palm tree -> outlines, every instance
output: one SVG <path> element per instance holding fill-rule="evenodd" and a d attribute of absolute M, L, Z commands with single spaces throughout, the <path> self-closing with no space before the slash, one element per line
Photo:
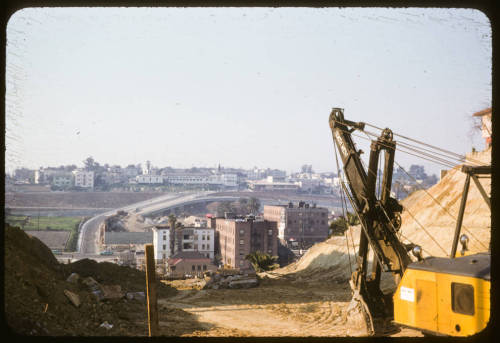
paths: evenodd
<path fill-rule="evenodd" d="M 257 251 L 249 254 L 244 258 L 249 261 L 257 272 L 267 271 L 272 270 L 278 267 L 277 261 L 277 257 L 267 254 Z"/>
<path fill-rule="evenodd" d="M 173 213 L 168 216 L 168 220 L 170 228 L 170 252 L 173 256 L 174 253 L 175 245 L 175 231 L 176 217 Z"/>

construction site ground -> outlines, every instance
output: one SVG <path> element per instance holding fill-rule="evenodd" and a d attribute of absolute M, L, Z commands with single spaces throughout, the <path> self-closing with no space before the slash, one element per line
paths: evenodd
<path fill-rule="evenodd" d="M 340 280 L 328 282 L 306 282 L 291 275 L 283 277 L 261 274 L 261 282 L 258 287 L 247 289 L 228 289 L 208 290 L 198 289 L 196 282 L 190 280 L 167 282 L 178 290 L 178 294 L 172 297 L 160 300 L 160 308 L 184 310 L 172 313 L 167 322 L 161 324 L 162 330 L 169 332 L 179 325 L 196 330 L 184 335 L 191 336 L 262 336 L 266 337 L 277 336 L 300 337 L 355 336 L 361 334 L 357 327 L 350 326 L 345 316 L 345 312 L 351 298 L 351 291 L 347 282 Z M 423 336 L 419 331 L 403 329 L 391 336 Z M 186 318 L 186 313 L 193 315 Z"/>

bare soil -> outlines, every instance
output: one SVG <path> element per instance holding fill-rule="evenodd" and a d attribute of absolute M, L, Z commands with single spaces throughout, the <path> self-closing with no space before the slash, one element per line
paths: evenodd
<path fill-rule="evenodd" d="M 11 192 L 5 194 L 5 207 L 49 207 L 72 208 L 120 208 L 135 203 L 158 197 L 164 194 L 159 192 L 43 192 L 17 193 Z"/>

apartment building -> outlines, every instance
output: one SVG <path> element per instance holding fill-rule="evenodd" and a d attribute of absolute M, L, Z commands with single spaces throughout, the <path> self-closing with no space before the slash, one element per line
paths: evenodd
<path fill-rule="evenodd" d="M 166 224 L 164 225 L 158 225 L 153 228 L 153 242 L 155 253 L 155 260 L 160 261 L 166 259 L 179 252 L 198 252 L 207 259 L 214 260 L 214 240 L 215 236 L 214 229 L 203 227 L 188 227 L 181 229 L 175 231 L 175 237 L 170 236 L 170 227 Z M 173 244 L 173 252 L 172 250 L 171 241 Z"/>
<path fill-rule="evenodd" d="M 160 262 L 166 260 L 171 256 L 170 239 L 170 229 L 168 225 L 158 225 L 152 228 L 153 236 L 154 255 L 156 262 Z"/>
<path fill-rule="evenodd" d="M 278 233 L 278 238 L 291 247 L 303 248 L 307 248 L 314 244 L 325 240 L 328 236 L 329 231 L 328 220 L 328 209 L 319 207 L 314 204 L 312 206 L 304 202 L 299 202 L 298 206 L 294 206 L 292 202 L 287 205 L 264 205 L 264 219 L 270 221 L 277 223 Z"/>
<path fill-rule="evenodd" d="M 216 218 L 210 221 L 210 225 L 214 226 L 217 234 L 217 246 L 222 258 L 222 263 L 231 267 L 247 270 L 252 268 L 250 263 L 244 258 L 249 254 L 256 251 L 260 251 L 274 256 L 278 256 L 277 234 L 276 223 L 264 220 L 259 220 L 235 218 Z"/>
<path fill-rule="evenodd" d="M 89 188 L 93 188 L 94 186 L 94 171 L 77 170 L 72 171 L 74 178 L 74 184 L 76 187 Z"/>
<path fill-rule="evenodd" d="M 215 233 L 214 229 L 205 227 L 186 227 L 181 230 L 176 230 L 176 247 L 175 252 L 182 251 L 188 252 L 193 251 L 199 252 L 204 256 L 212 260 L 214 259 L 215 243 L 214 245 L 215 237 Z"/>
<path fill-rule="evenodd" d="M 52 185 L 61 188 L 68 188 L 72 186 L 73 182 L 73 176 L 71 172 L 60 172 L 62 173 L 57 173 L 52 176 Z"/>

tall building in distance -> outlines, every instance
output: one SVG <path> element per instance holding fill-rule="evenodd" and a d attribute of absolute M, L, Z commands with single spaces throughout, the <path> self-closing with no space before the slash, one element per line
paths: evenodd
<path fill-rule="evenodd" d="M 283 243 L 292 248 L 297 248 L 306 249 L 314 244 L 325 240 L 328 236 L 329 231 L 328 220 L 328 209 L 319 207 L 314 204 L 312 206 L 304 202 L 299 202 L 296 207 L 291 202 L 287 205 L 264 205 L 264 219 L 273 222 L 277 223 L 278 237 Z"/>
<path fill-rule="evenodd" d="M 215 218 L 210 221 L 210 225 L 215 228 L 217 235 L 217 240 L 218 250 L 222 258 L 222 263 L 231 267 L 243 270 L 248 270 L 252 268 L 250 262 L 245 259 L 248 254 L 258 251 L 274 256 L 278 256 L 278 248 L 276 223 L 265 220 L 246 219 L 236 218 Z"/>

